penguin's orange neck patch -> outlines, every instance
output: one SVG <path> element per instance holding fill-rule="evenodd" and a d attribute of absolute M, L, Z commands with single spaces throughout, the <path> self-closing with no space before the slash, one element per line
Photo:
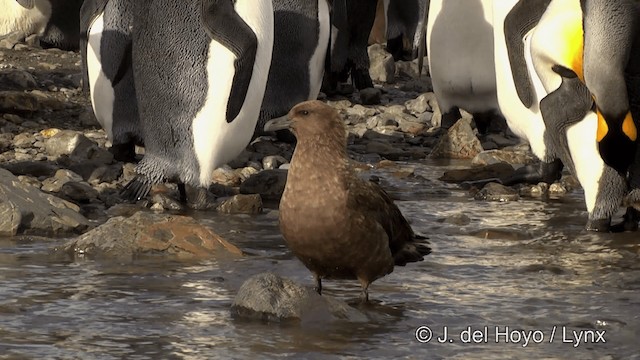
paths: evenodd
<path fill-rule="evenodd" d="M 584 36 L 582 20 L 580 17 L 575 17 L 566 22 L 560 35 L 564 39 L 566 44 L 565 51 L 563 58 L 566 63 L 563 65 L 571 69 L 579 78 L 584 83 L 583 66 Z"/>
<path fill-rule="evenodd" d="M 597 124 L 597 139 L 596 137 L 597 142 L 601 142 L 607 134 L 609 130 L 609 129 L 608 125 L 601 112 L 598 109 L 597 114 L 598 121 Z"/>
<path fill-rule="evenodd" d="M 625 135 L 632 141 L 636 141 L 637 137 L 637 129 L 633 120 L 632 116 L 630 112 L 628 112 L 622 124 L 622 130 Z"/>

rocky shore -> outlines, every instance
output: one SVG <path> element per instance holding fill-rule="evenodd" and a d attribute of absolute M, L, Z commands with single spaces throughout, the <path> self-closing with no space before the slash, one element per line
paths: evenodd
<path fill-rule="evenodd" d="M 34 43 L 21 44 L 1 43 L 0 55 L 0 236 L 8 237 L 26 234 L 60 237 L 79 236 L 68 243 L 65 250 L 77 254 L 132 256 L 144 253 L 203 256 L 221 246 L 228 252 L 240 254 L 239 250 L 221 239 L 216 246 L 210 243 L 213 233 L 202 230 L 178 235 L 167 229 L 196 227 L 194 220 L 187 216 L 177 216 L 185 210 L 177 200 L 177 189 L 171 184 L 157 186 L 148 198 L 136 204 L 127 204 L 120 199 L 119 191 L 133 177 L 135 164 L 118 162 L 113 159 L 106 136 L 93 116 L 88 95 L 82 91 L 80 54 L 55 49 L 43 50 Z M 380 45 L 372 45 L 368 51 L 372 61 L 371 74 L 377 88 L 353 93 L 343 88 L 344 95 L 322 96 L 322 100 L 339 110 L 348 125 L 350 155 L 367 176 L 371 169 L 397 166 L 397 161 L 419 161 L 428 157 L 470 159 L 470 169 L 444 174 L 442 181 L 461 183 L 477 200 L 514 201 L 522 197 L 541 197 L 550 193 L 563 194 L 577 187 L 577 182 L 567 175 L 558 184 L 508 187 L 487 180 L 508 176 L 517 166 L 537 162 L 527 147 L 500 123 L 487 135 L 478 135 L 468 114 L 447 130 L 440 128 L 441 115 L 426 72 L 418 79 L 417 62 L 396 62 Z M 257 214 L 267 207 L 275 207 L 284 187 L 287 166 L 294 145 L 277 141 L 275 137 L 264 136 L 255 139 L 236 160 L 216 170 L 210 191 L 218 197 L 209 210 L 231 213 Z M 131 240 L 119 253 L 112 247 L 104 245 L 123 238 Z M 154 228 L 160 221 L 168 224 L 165 230 Z M 128 217 L 141 211 L 145 213 L 132 220 Z M 141 236 L 149 241 L 138 241 Z"/>

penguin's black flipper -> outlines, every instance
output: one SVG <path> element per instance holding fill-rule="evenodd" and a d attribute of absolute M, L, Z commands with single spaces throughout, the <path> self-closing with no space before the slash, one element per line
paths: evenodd
<path fill-rule="evenodd" d="M 88 93 L 89 89 L 88 66 L 87 62 L 88 40 L 90 27 L 97 16 L 103 12 L 109 0 L 85 0 L 80 9 L 80 49 L 82 57 L 83 85 L 83 90 Z"/>
<path fill-rule="evenodd" d="M 533 86 L 529 74 L 524 54 L 524 45 L 523 38 L 539 21 L 543 14 L 546 10 L 551 0 L 529 0 L 519 2 L 514 6 L 505 19 L 504 24 L 504 29 L 506 45 L 513 78 L 517 93 L 522 103 L 528 108 L 532 106 L 534 101 Z"/>
<path fill-rule="evenodd" d="M 17 3 L 23 7 L 27 9 L 33 9 L 35 5 L 34 0 L 16 0 Z"/>
<path fill-rule="evenodd" d="M 210 37 L 227 48 L 236 56 L 234 77 L 226 115 L 227 122 L 232 122 L 238 115 L 244 103 L 247 94 L 253 71 L 258 45 L 257 37 L 247 23 L 236 13 L 233 0 L 201 0 L 202 10 L 201 8 L 203 27 Z"/>
<path fill-rule="evenodd" d="M 151 189 L 152 185 L 151 181 L 145 176 L 141 175 L 138 175 L 125 186 L 120 193 L 121 197 L 126 200 L 133 202 L 138 201 L 142 199 L 147 196 Z"/>

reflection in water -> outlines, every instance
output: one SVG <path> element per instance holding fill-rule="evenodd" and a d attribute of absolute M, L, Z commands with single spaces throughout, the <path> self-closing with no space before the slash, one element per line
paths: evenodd
<path fill-rule="evenodd" d="M 580 193 L 555 200 L 523 200 L 511 203 L 474 202 L 466 192 L 436 180 L 443 168 L 429 165 L 417 167 L 414 177 L 395 178 L 390 172 L 377 172 L 417 231 L 430 237 L 434 251 L 425 261 L 400 268 L 371 286 L 373 305 L 366 308 L 367 321 L 323 324 L 281 325 L 232 320 L 228 311 L 236 291 L 248 276 L 270 270 L 311 286 L 313 282 L 308 272 L 288 251 L 277 229 L 277 210 L 256 217 L 200 214 L 201 219 L 251 255 L 237 261 L 188 263 L 147 261 L 130 264 L 62 261 L 47 254 L 53 240 L 32 238 L 0 240 L 0 358 L 69 359 L 174 359 L 245 358 L 261 355 L 318 358 L 328 354 L 372 358 L 402 357 L 417 358 L 608 358 L 634 358 L 640 349 L 640 244 L 637 233 L 609 234 L 588 233 L 582 230 L 586 217 Z M 495 326 L 500 330 L 540 331 L 546 341 L 542 343 L 495 343 Z M 358 299 L 360 286 L 351 281 L 327 281 L 324 294 L 347 300 Z M 432 328 L 435 336 L 442 336 L 445 326 L 452 342 L 422 344 L 415 340 L 415 329 L 426 324 Z M 604 331 L 606 343 L 575 345 L 572 330 Z M 463 331 L 481 330 L 488 326 L 488 343 L 467 344 L 460 341 Z M 548 343 L 553 328 L 566 330 L 564 339 L 557 334 L 554 342 Z M 444 221 L 462 214 L 469 220 L 464 222 Z"/>

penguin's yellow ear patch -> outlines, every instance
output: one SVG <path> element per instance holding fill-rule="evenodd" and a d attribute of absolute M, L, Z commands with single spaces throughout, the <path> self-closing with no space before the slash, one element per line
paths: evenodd
<path fill-rule="evenodd" d="M 637 137 L 637 129 L 633 120 L 631 113 L 629 112 L 626 116 L 622 124 L 622 130 L 625 135 L 632 141 L 636 141 Z"/>
<path fill-rule="evenodd" d="M 606 121 L 600 111 L 597 111 L 597 116 L 598 120 L 597 125 L 597 139 L 596 137 L 597 142 L 601 142 L 603 139 L 607 134 L 609 130 L 608 125 Z"/>

